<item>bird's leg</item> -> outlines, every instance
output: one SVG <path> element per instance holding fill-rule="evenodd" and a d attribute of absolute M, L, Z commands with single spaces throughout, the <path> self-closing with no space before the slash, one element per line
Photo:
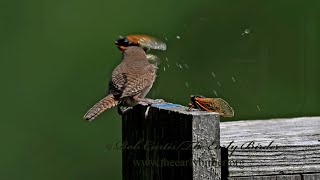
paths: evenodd
<path fill-rule="evenodd" d="M 122 106 L 118 106 L 118 113 L 119 115 L 123 115 L 133 108 L 133 107 Z"/>

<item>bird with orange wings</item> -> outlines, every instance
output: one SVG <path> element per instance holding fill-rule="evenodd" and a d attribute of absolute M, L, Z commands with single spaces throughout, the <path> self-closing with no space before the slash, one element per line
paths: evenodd
<path fill-rule="evenodd" d="M 145 35 L 129 35 L 124 38 L 123 37 L 114 42 L 121 51 L 123 56 L 121 63 L 113 70 L 111 78 L 109 82 L 109 90 L 106 96 L 97 103 L 84 115 L 84 119 L 88 120 L 90 121 L 94 119 L 104 111 L 117 105 L 119 105 L 127 107 L 131 107 L 137 104 L 143 104 L 145 105 L 154 103 L 158 103 L 159 101 L 146 98 L 145 97 L 151 88 L 155 80 L 157 67 L 149 62 L 152 57 L 148 57 L 146 53 L 147 50 L 152 49 L 165 50 L 167 45 L 163 42 L 153 37 Z"/>

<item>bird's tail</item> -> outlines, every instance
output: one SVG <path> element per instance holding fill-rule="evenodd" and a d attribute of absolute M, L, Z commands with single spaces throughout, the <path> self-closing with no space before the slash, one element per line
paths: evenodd
<path fill-rule="evenodd" d="M 97 103 L 85 114 L 83 118 L 86 120 L 90 121 L 94 119 L 100 114 L 106 110 L 115 106 L 120 102 L 114 98 L 113 94 L 109 94 Z"/>

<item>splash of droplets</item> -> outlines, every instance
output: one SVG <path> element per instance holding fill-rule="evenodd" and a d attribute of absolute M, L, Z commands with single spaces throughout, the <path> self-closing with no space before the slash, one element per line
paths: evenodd
<path fill-rule="evenodd" d="M 218 97 L 218 95 L 215 89 L 213 90 L 216 97 Z"/>
<path fill-rule="evenodd" d="M 186 82 L 185 81 L 186 87 L 189 87 L 188 83 Z"/>
<path fill-rule="evenodd" d="M 246 28 L 241 35 L 244 36 L 242 35 L 247 35 L 251 33 L 251 30 L 247 28 Z"/>
<path fill-rule="evenodd" d="M 258 104 L 257 107 L 258 111 L 262 111 L 261 110 Z"/>
<path fill-rule="evenodd" d="M 236 82 L 233 76 L 232 78 L 233 82 Z"/>
<path fill-rule="evenodd" d="M 221 85 L 219 81 L 217 81 L 217 83 L 221 88 Z"/>
<path fill-rule="evenodd" d="M 212 71 L 211 74 L 214 76 L 212 77 L 216 77 L 214 73 Z"/>
<path fill-rule="evenodd" d="M 180 39 L 180 36 L 176 36 L 177 39 Z"/>
<path fill-rule="evenodd" d="M 187 69 L 189 69 L 188 65 L 186 64 L 184 64 Z"/>

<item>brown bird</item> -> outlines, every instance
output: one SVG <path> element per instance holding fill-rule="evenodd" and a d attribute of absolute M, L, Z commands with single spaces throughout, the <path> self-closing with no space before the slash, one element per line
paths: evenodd
<path fill-rule="evenodd" d="M 139 103 L 144 105 L 154 103 L 158 102 L 157 101 L 145 98 L 145 97 L 151 88 L 155 80 L 156 76 L 156 71 L 157 67 L 154 65 L 149 63 L 147 56 L 144 49 L 138 46 L 129 46 L 123 49 L 123 59 L 121 63 L 114 69 L 111 79 L 109 83 L 109 91 L 107 95 L 101 100 L 97 103 L 84 115 L 84 119 L 91 121 L 104 111 L 110 108 L 120 104 L 126 106 L 133 106 Z"/>
<path fill-rule="evenodd" d="M 218 112 L 219 114 L 220 115 L 224 117 L 233 117 L 234 115 L 234 111 L 232 107 L 224 100 L 220 98 L 207 98 L 203 96 L 199 95 L 191 95 L 191 102 L 193 103 L 189 103 L 189 111 L 192 108 L 200 109 L 201 110 L 211 112 Z"/>

